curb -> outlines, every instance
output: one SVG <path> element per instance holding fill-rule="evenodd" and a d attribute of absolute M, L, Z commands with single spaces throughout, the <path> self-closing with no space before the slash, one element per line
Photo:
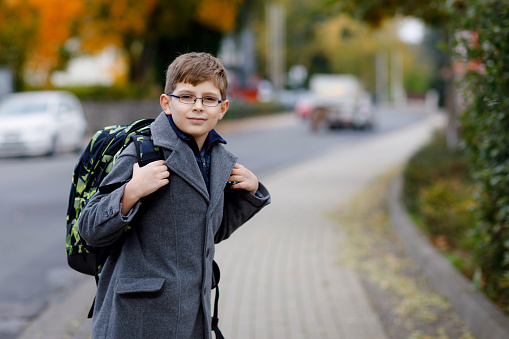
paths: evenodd
<path fill-rule="evenodd" d="M 477 339 L 494 339 L 509 338 L 509 318 L 493 303 L 479 291 L 460 273 L 431 245 L 411 220 L 402 204 L 400 197 L 403 180 L 400 174 L 391 182 L 389 193 L 390 220 L 407 251 L 427 277 L 435 289 L 449 300 L 455 310 Z"/>

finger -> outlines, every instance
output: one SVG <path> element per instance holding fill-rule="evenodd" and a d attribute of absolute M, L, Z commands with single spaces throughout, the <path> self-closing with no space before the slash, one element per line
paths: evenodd
<path fill-rule="evenodd" d="M 230 178 L 239 179 L 245 179 L 245 176 L 241 174 L 230 174 Z M 240 181 L 238 180 L 233 180 L 236 181 Z"/>
<path fill-rule="evenodd" d="M 231 173 L 231 175 L 241 175 L 245 173 L 245 170 L 242 168 L 236 168 L 238 169 L 233 169 Z"/>
<path fill-rule="evenodd" d="M 168 167 L 164 164 L 160 165 L 159 165 L 155 167 L 154 168 L 154 169 L 162 172 L 163 171 L 169 171 Z"/>
<path fill-rule="evenodd" d="M 240 170 L 246 167 L 244 167 L 244 166 L 238 163 L 236 163 L 233 168 L 233 170 Z"/>
<path fill-rule="evenodd" d="M 168 171 L 168 168 L 162 160 L 158 160 L 150 163 L 145 166 L 145 167 L 150 168 L 157 172 Z"/>
<path fill-rule="evenodd" d="M 233 182 L 239 182 L 243 181 L 243 177 L 241 176 L 235 175 L 231 175 L 233 176 L 230 176 L 228 181 Z"/>
<path fill-rule="evenodd" d="M 163 171 L 159 173 L 158 172 L 157 177 L 160 178 L 161 180 L 164 179 L 169 178 L 170 174 L 168 171 Z"/>
<path fill-rule="evenodd" d="M 146 166 L 151 167 L 157 168 L 158 167 L 165 166 L 164 161 L 165 160 L 158 160 L 151 162 L 146 165 Z"/>
<path fill-rule="evenodd" d="M 134 163 L 133 168 L 133 176 L 138 172 L 140 167 L 139 167 L 138 163 Z"/>
<path fill-rule="evenodd" d="M 245 183 L 241 182 L 237 182 L 239 183 L 236 183 L 232 185 L 231 186 L 232 189 L 242 189 L 246 187 Z"/>

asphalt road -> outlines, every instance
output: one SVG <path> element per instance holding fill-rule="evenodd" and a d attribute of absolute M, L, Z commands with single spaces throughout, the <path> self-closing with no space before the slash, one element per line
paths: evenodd
<path fill-rule="evenodd" d="M 73 286 L 81 277 L 67 266 L 65 252 L 65 219 L 72 172 L 78 157 L 75 153 L 51 158 L 45 157 L 34 158 L 0 159 L 0 338 L 14 338 L 17 332 L 32 318 L 42 310 L 50 299 L 64 293 L 71 293 Z M 422 119 L 424 115 L 415 110 L 380 110 L 376 128 L 371 131 L 337 130 L 325 130 L 312 133 L 304 122 L 297 119 L 289 119 L 287 124 L 239 132 L 230 132 L 223 135 L 228 142 L 227 148 L 239 156 L 239 162 L 254 171 L 261 180 L 274 171 L 282 170 L 296 163 L 324 153 L 333 147 L 346 147 L 350 145 L 369 141 L 391 131 L 402 128 Z"/>

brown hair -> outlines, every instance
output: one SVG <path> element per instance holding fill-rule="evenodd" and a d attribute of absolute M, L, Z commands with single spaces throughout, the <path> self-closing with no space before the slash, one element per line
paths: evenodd
<path fill-rule="evenodd" d="M 225 69 L 220 60 L 208 53 L 199 53 L 193 52 L 191 53 L 183 54 L 176 58 L 169 66 L 166 73 L 165 93 L 167 94 L 171 93 L 175 90 L 177 83 L 189 83 L 195 86 L 203 81 L 212 80 L 220 92 L 222 101 L 226 99 L 227 81 L 227 74 Z"/>

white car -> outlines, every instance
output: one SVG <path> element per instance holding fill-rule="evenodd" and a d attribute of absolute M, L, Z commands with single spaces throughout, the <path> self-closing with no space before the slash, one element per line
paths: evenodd
<path fill-rule="evenodd" d="M 370 96 L 364 89 L 359 79 L 353 75 L 335 74 L 316 74 L 310 78 L 310 89 L 313 96 L 312 105 L 314 110 L 309 114 L 312 122 L 312 127 L 316 129 L 316 125 L 323 122 L 332 128 L 337 127 L 372 128 L 375 122 L 374 110 L 372 106 Z"/>
<path fill-rule="evenodd" d="M 64 91 L 33 91 L 9 94 L 1 98 L 0 103 L 0 156 L 16 156 L 54 154 L 69 151 L 78 151 L 82 149 L 87 126 L 80 101 L 74 94 Z"/>

